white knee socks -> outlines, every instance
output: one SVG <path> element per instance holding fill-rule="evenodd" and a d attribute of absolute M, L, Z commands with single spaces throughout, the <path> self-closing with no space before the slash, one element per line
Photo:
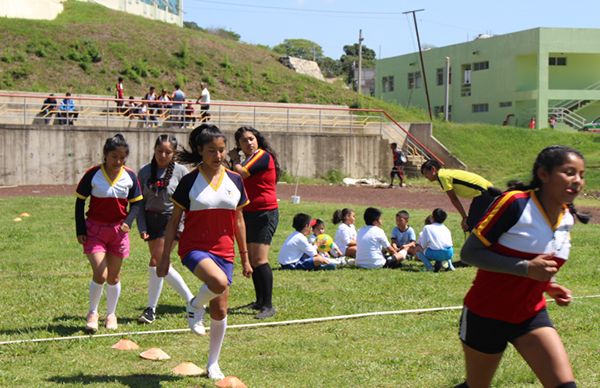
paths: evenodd
<path fill-rule="evenodd" d="M 193 298 L 193 294 L 178 271 L 171 266 L 170 265 L 166 279 L 167 283 L 176 290 L 178 294 L 182 296 L 187 303 Z"/>
<path fill-rule="evenodd" d="M 199 292 L 193 300 L 192 307 L 196 308 L 197 309 L 208 304 L 208 302 L 219 295 L 211 291 L 206 284 L 203 284 L 200 288 Z"/>
<path fill-rule="evenodd" d="M 163 284 L 163 278 L 157 276 L 156 267 L 149 267 L 148 270 L 149 277 L 148 280 L 148 304 L 147 306 L 155 310 L 162 290 Z"/>
<path fill-rule="evenodd" d="M 107 302 L 107 315 L 114 314 L 116 310 L 117 305 L 121 290 L 121 283 L 119 282 L 113 285 L 107 284 L 106 296 Z"/>
<path fill-rule="evenodd" d="M 210 339 L 208 359 L 208 367 L 214 364 L 218 364 L 220 353 L 224 339 L 225 333 L 227 326 L 227 316 L 222 321 L 211 319 L 210 332 Z"/>
<path fill-rule="evenodd" d="M 89 312 L 97 313 L 99 304 L 102 296 L 103 290 L 104 285 L 97 283 L 92 280 L 89 286 Z"/>

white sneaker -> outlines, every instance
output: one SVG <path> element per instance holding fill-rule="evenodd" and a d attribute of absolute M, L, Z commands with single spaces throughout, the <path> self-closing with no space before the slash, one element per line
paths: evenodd
<path fill-rule="evenodd" d="M 204 305 L 200 308 L 194 308 L 192 305 L 194 298 L 187 303 L 187 315 L 188 325 L 192 332 L 195 334 L 202 336 L 206 335 L 206 330 L 203 324 L 203 320 L 205 312 Z"/>
<path fill-rule="evenodd" d="M 221 380 L 225 377 L 220 368 L 218 364 L 215 363 L 207 367 L 207 373 L 209 378 L 215 380 Z"/>
<path fill-rule="evenodd" d="M 105 325 L 106 329 L 111 330 L 116 330 L 118 327 L 117 318 L 115 314 L 114 313 L 112 314 L 107 315 L 105 322 Z"/>
<path fill-rule="evenodd" d="M 87 315 L 86 319 L 86 323 L 85 330 L 90 333 L 96 333 L 98 330 L 98 314 L 93 312 L 89 312 Z"/>

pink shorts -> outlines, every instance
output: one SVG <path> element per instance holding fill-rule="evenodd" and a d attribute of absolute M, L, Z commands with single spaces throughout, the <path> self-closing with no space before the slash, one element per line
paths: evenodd
<path fill-rule="evenodd" d="M 130 249 L 129 234 L 121 231 L 120 228 L 120 224 L 110 224 L 98 222 L 87 219 L 86 222 L 87 234 L 87 238 L 82 250 L 86 254 L 91 254 L 100 252 L 104 252 L 118 257 L 125 258 L 129 257 Z"/>

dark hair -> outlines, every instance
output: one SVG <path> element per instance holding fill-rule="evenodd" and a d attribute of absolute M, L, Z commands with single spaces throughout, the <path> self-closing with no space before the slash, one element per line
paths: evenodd
<path fill-rule="evenodd" d="M 176 155 L 176 160 L 186 164 L 199 165 L 202 161 L 202 156 L 197 148 L 213 142 L 217 138 L 223 138 L 226 142 L 226 138 L 225 136 L 216 125 L 210 124 L 202 124 L 190 132 L 188 143 L 191 151 L 184 149 Z"/>
<path fill-rule="evenodd" d="M 317 219 L 319 218 L 312 220 L 311 225 L 311 226 L 314 230 L 315 227 L 323 226 L 324 225 L 324 221 L 321 219 Z"/>
<path fill-rule="evenodd" d="M 437 171 L 438 170 L 442 167 L 441 166 L 440 162 L 434 159 L 430 159 L 423 163 L 420 169 L 420 170 L 423 175 L 424 171 L 431 171 L 434 167 Z"/>
<path fill-rule="evenodd" d="M 309 225 L 311 220 L 311 216 L 307 214 L 303 213 L 299 213 L 294 216 L 292 225 L 295 230 L 299 232 L 303 230 L 306 225 Z"/>
<path fill-rule="evenodd" d="M 429 225 L 435 222 L 434 221 L 433 215 L 429 215 L 425 218 L 424 223 L 424 225 Z"/>
<path fill-rule="evenodd" d="M 239 148 L 239 142 L 243 133 L 246 132 L 251 132 L 256 138 L 258 147 L 262 149 L 270 154 L 274 161 L 276 173 L 276 181 L 278 181 L 281 175 L 281 171 L 276 152 L 273 150 L 269 143 L 263 135 L 256 129 L 250 126 L 242 126 L 236 130 L 234 136 L 236 144 Z"/>
<path fill-rule="evenodd" d="M 409 215 L 408 211 L 404 210 L 401 210 L 396 213 L 396 217 L 400 217 L 402 218 L 409 219 L 410 216 Z"/>
<path fill-rule="evenodd" d="M 394 142 L 389 145 L 395 148 L 397 147 L 397 143 Z"/>
<path fill-rule="evenodd" d="M 447 218 L 447 213 L 441 208 L 437 208 L 433 210 L 432 215 L 434 222 L 442 224 Z"/>
<path fill-rule="evenodd" d="M 332 218 L 332 222 L 333 224 L 337 224 L 341 222 L 349 215 L 353 212 L 353 209 L 349 208 L 344 208 L 340 210 L 339 209 L 334 211 Z"/>
<path fill-rule="evenodd" d="M 123 81 L 123 77 L 118 77 L 118 81 L 121 82 Z"/>
<path fill-rule="evenodd" d="M 523 182 L 516 180 L 512 180 L 507 183 L 508 190 L 536 190 L 542 188 L 542 182 L 538 175 L 538 170 L 541 168 L 550 173 L 556 168 L 564 164 L 569 154 L 573 154 L 583 160 L 585 160 L 580 151 L 570 147 L 559 145 L 552 145 L 543 149 L 537 156 L 532 169 L 532 178 L 529 184 L 524 184 Z M 591 217 L 589 214 L 582 214 L 578 212 L 573 203 L 570 203 L 566 205 L 569 207 L 569 211 L 581 222 L 585 224 L 588 223 Z"/>
<path fill-rule="evenodd" d="M 168 187 L 170 180 L 172 176 L 175 164 L 174 157 L 170 162 L 166 169 L 165 174 L 163 178 L 159 179 L 157 175 L 158 171 L 158 165 L 154 154 L 151 161 L 151 173 L 149 178 L 147 182 L 148 187 L 156 189 L 164 188 Z M 174 152 L 177 150 L 178 142 L 175 136 L 164 134 L 160 134 L 157 138 L 154 145 L 154 151 L 160 145 L 165 142 L 169 142 Z"/>
<path fill-rule="evenodd" d="M 372 207 L 368 207 L 364 212 L 363 218 L 365 222 L 366 225 L 373 225 L 376 220 L 380 218 L 382 214 L 381 210 Z"/>
<path fill-rule="evenodd" d="M 119 133 L 114 135 L 113 137 L 107 139 L 104 145 L 103 150 L 103 156 L 106 157 L 108 153 L 117 149 L 117 148 L 124 147 L 126 150 L 126 155 L 129 155 L 129 146 L 122 134 Z"/>

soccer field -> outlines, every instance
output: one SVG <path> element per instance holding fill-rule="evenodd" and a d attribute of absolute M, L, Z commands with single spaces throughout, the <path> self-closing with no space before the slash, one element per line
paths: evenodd
<path fill-rule="evenodd" d="M 464 378 L 462 352 L 457 335 L 459 311 L 454 309 L 416 313 L 382 315 L 275 326 L 236 328 L 237 324 L 256 324 L 251 310 L 235 309 L 228 316 L 229 328 L 219 362 L 225 374 L 237 376 L 250 387 L 448 387 L 462 382 Z M 81 336 L 88 304 L 88 286 L 92 271 L 75 239 L 73 197 L 0 198 L 0 276 L 2 283 L 0 302 L 0 342 L 31 339 Z M 183 331 L 151 334 L 122 334 L 112 337 L 99 336 L 39 343 L 0 344 L 0 386 L 40 387 L 56 385 L 118 387 L 164 387 L 214 386 L 206 377 L 178 377 L 170 370 L 186 360 L 205 368 L 209 337 L 198 337 Z M 473 268 L 461 268 L 454 272 L 432 273 L 421 272 L 419 263 L 409 262 L 404 268 L 393 270 L 371 270 L 346 269 L 316 272 L 274 272 L 274 304 L 279 313 L 264 323 L 368 313 L 459 306 L 475 274 Z M 575 301 L 565 309 L 549 303 L 550 314 L 567 348 L 579 386 L 594 387 L 600 385 L 600 296 L 600 262 L 596 260 L 600 225 L 575 225 L 571 258 L 558 275 L 558 280 L 573 291 Z M 137 318 L 146 305 L 148 247 L 132 232 L 132 254 L 123 265 L 121 297 L 117 311 L 120 324 L 118 333 L 186 329 L 185 310 L 179 296 L 167 285 L 163 290 L 155 323 L 145 326 L 137 323 Z M 509 347 L 494 380 L 494 386 L 518 387 L 539 386 L 536 378 L 514 349 Z M 294 206 L 282 200 L 280 225 L 271 250 L 271 264 L 276 267 L 278 248 L 291 230 L 291 217 L 300 211 L 328 220 L 337 206 L 305 202 Z M 242 277 L 238 265 L 231 290 L 230 307 L 239 307 L 253 300 L 252 282 Z M 157 346 L 172 357 L 169 361 L 147 361 L 140 358 L 139 352 Z M 460 248 L 464 239 L 455 213 L 451 213 L 447 224 L 452 230 L 456 248 Z M 141 347 L 136 351 L 119 351 L 110 348 L 121 338 L 131 339 Z M 197 289 L 199 282 L 174 259 L 175 264 L 193 290 Z M 420 230 L 426 211 L 416 210 L 410 212 L 415 229 Z M 395 209 L 383 209 L 386 233 L 393 225 Z M 358 228 L 362 225 L 362 207 L 356 206 Z M 20 222 L 13 221 L 22 211 L 31 214 Z M 327 222 L 328 233 L 334 234 L 334 226 Z M 100 309 L 101 316 L 105 308 L 104 299 Z M 100 335 L 108 332 L 100 328 Z"/>

